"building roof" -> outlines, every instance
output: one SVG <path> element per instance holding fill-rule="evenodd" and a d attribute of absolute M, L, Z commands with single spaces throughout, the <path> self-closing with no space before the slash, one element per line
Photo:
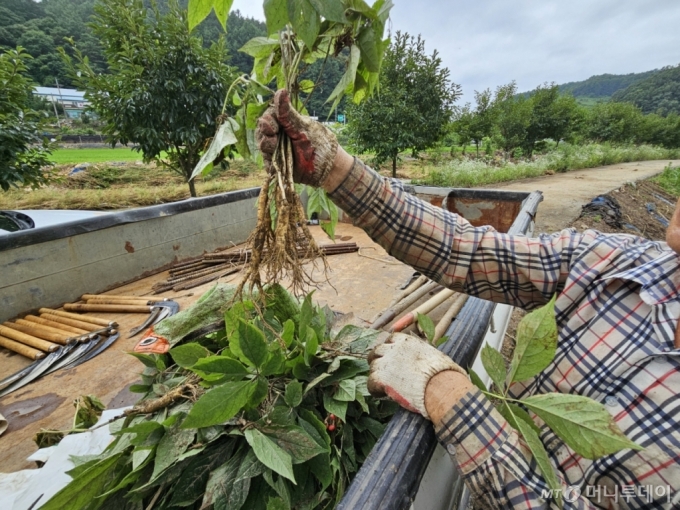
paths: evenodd
<path fill-rule="evenodd" d="M 80 102 L 85 102 L 84 92 L 73 89 L 50 87 L 35 87 L 34 94 L 56 100 Z"/>

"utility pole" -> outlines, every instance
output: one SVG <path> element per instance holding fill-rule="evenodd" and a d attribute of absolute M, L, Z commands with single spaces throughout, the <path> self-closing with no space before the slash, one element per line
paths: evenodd
<path fill-rule="evenodd" d="M 62 107 L 64 111 L 65 120 L 68 120 L 68 116 L 66 113 L 66 112 L 63 99 L 58 81 L 58 80 L 55 76 L 55 81 L 58 92 Z"/>

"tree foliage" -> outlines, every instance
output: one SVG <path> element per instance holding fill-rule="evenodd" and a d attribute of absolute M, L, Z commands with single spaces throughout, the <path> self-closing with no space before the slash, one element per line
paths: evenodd
<path fill-rule="evenodd" d="M 645 79 L 633 84 L 624 90 L 619 91 L 613 95 L 612 99 L 616 101 L 633 103 L 644 113 L 655 113 L 664 116 L 672 113 L 680 115 L 680 65 L 666 67 L 654 73 Z"/>
<path fill-rule="evenodd" d="M 585 80 L 581 81 L 564 83 L 559 85 L 559 91 L 564 94 L 570 94 L 576 97 L 609 98 L 615 93 L 628 87 L 636 83 L 644 80 L 656 73 L 656 70 L 639 73 L 632 73 L 623 75 L 605 74 L 592 76 Z"/>
<path fill-rule="evenodd" d="M 192 196 L 196 196 L 194 185 L 189 179 L 207 140 L 214 135 L 228 84 L 233 77 L 232 70 L 224 63 L 225 49 L 223 38 L 205 48 L 201 40 L 189 33 L 186 14 L 175 2 L 170 2 L 168 11 L 164 14 L 157 9 L 146 10 L 140 0 L 103 0 L 96 7 L 92 30 L 102 43 L 109 68 L 108 73 L 101 73 L 91 66 L 88 58 L 77 50 L 73 60 L 62 50 L 62 55 L 69 66 L 75 83 L 86 91 L 86 96 L 105 124 L 103 131 L 111 143 L 136 144 L 146 160 L 154 160 L 185 177 L 189 184 Z"/>
<path fill-rule="evenodd" d="M 43 169 L 49 165 L 50 145 L 40 136 L 41 126 L 41 115 L 30 108 L 32 83 L 28 75 L 28 64 L 31 58 L 20 48 L 16 50 L 8 50 L 0 54 L 0 186 L 5 192 L 12 186 L 29 186 L 36 188 L 48 181 L 50 175 Z"/>
<path fill-rule="evenodd" d="M 431 147 L 443 137 L 452 115 L 454 102 L 460 96 L 460 87 L 450 81 L 450 71 L 443 66 L 436 50 L 430 55 L 425 54 L 425 42 L 420 36 L 415 37 L 405 33 L 397 32 L 385 55 L 380 75 L 380 86 L 379 93 L 360 104 L 349 108 L 349 130 L 351 142 L 361 152 L 374 151 L 377 164 L 391 160 L 394 177 L 399 152 L 406 150 L 417 152 Z"/>

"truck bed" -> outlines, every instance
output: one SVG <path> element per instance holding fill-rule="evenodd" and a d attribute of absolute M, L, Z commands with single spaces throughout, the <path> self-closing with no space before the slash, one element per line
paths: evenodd
<path fill-rule="evenodd" d="M 60 370 L 38 380 L 15 392 L 0 399 L 0 411 L 10 423 L 8 429 L 0 438 L 0 456 L 3 460 L 0 471 L 11 472 L 37 466 L 25 459 L 38 448 L 32 438 L 42 429 L 60 430 L 71 428 L 74 414 L 73 400 L 80 395 L 96 395 L 109 409 L 132 405 L 140 396 L 128 391 L 129 385 L 137 381 L 143 366 L 138 360 L 128 354 L 139 340 L 142 334 L 127 339 L 129 330 L 143 321 L 146 316 L 141 314 L 106 314 L 98 313 L 93 315 L 119 322 L 121 335 L 115 343 L 100 355 L 85 363 L 69 370 Z M 353 313 L 356 318 L 367 321 L 389 304 L 395 292 L 413 273 L 413 269 L 393 259 L 360 229 L 341 222 L 336 229 L 336 240 L 344 242 L 357 242 L 360 252 L 327 257 L 330 281 L 320 284 L 314 295 L 315 301 L 343 313 Z M 151 288 L 154 284 L 167 278 L 168 272 L 164 271 L 110 290 L 109 294 L 152 296 Z M 31 362 L 0 347 L 0 379 L 16 372 Z M 183 311 L 212 286 L 214 282 L 187 291 L 179 292 L 168 291 L 158 296 L 176 299 Z M 316 239 L 323 244 L 331 242 L 319 227 L 311 227 Z M 237 283 L 240 277 L 238 273 L 219 280 L 228 283 Z M 314 273 L 322 281 L 323 272 L 317 268 Z"/>

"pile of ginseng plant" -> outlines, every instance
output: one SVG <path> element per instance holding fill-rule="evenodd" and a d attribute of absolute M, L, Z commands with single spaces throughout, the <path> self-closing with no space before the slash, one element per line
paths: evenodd
<path fill-rule="evenodd" d="M 145 366 L 141 383 L 130 388 L 144 395 L 141 400 L 109 425 L 115 439 L 101 455 L 73 458 L 76 465 L 68 474 L 74 479 L 41 508 L 45 510 L 162 509 L 321 509 L 334 507 L 375 443 L 395 409 L 395 404 L 371 397 L 367 390 L 368 363 L 365 358 L 378 332 L 347 325 L 337 331 L 333 329 L 334 312 L 313 305 L 310 294 L 301 304 L 278 284 L 265 288 L 262 307 L 245 298 L 227 310 L 224 330 L 188 343 L 180 343 L 164 355 L 135 354 Z"/>

